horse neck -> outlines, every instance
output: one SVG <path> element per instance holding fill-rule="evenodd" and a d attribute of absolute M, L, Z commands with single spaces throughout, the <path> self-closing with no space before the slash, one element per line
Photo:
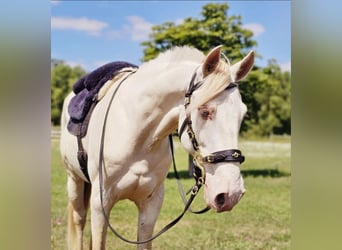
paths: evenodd
<path fill-rule="evenodd" d="M 138 120 L 142 121 L 140 124 L 140 142 L 144 141 L 150 144 L 151 136 L 153 141 L 162 139 L 176 129 L 178 124 L 178 119 L 179 113 L 175 114 L 184 103 L 185 93 L 189 85 L 192 75 L 198 64 L 192 63 L 179 63 L 162 70 L 159 67 L 159 74 L 155 74 L 157 67 L 154 71 L 154 75 L 151 71 L 137 72 L 134 81 L 140 86 L 136 86 L 134 95 L 141 100 L 136 108 L 138 109 L 137 113 L 141 116 Z"/>
<path fill-rule="evenodd" d="M 167 97 L 171 95 L 176 95 L 180 97 L 179 99 L 185 98 L 184 97 L 185 92 L 189 85 L 191 77 L 197 65 L 195 64 L 177 64 L 175 63 L 168 66 L 164 67 L 160 70 L 160 74 L 151 74 L 148 85 L 146 88 L 147 91 L 155 92 L 158 96 L 163 97 Z"/>
<path fill-rule="evenodd" d="M 145 80 L 137 80 L 138 82 L 142 82 L 140 90 L 138 88 L 137 90 L 140 96 L 148 97 L 154 102 L 155 106 L 164 109 L 166 111 L 184 102 L 185 93 L 189 85 L 192 75 L 198 64 L 184 62 L 186 63 L 177 63 L 165 65 L 161 65 L 153 70 L 147 70 L 139 75 L 137 73 L 137 78 Z M 153 97 L 155 97 L 153 101 Z"/>

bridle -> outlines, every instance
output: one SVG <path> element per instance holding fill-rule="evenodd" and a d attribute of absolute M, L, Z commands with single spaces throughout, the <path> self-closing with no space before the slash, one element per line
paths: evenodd
<path fill-rule="evenodd" d="M 237 162 L 241 164 L 245 159 L 240 150 L 236 149 L 230 149 L 219 151 L 214 152 L 209 154 L 210 155 L 203 156 L 199 147 L 199 144 L 193 129 L 192 126 L 191 113 L 186 111 L 191 101 L 191 97 L 194 91 L 198 89 L 202 85 L 204 81 L 202 80 L 195 83 L 195 81 L 197 74 L 195 69 L 192 77 L 187 91 L 185 95 L 185 99 L 184 104 L 186 116 L 178 132 L 179 137 L 181 141 L 182 135 L 186 128 L 187 133 L 193 148 L 194 149 L 193 158 L 195 169 L 194 173 L 196 180 L 199 180 L 202 184 L 205 183 L 205 172 L 204 163 L 214 164 L 224 162 Z M 232 82 L 227 86 L 226 90 L 238 87 L 238 85 L 236 82 Z"/>
<path fill-rule="evenodd" d="M 100 198 L 103 215 L 106 223 L 110 230 L 119 238 L 127 243 L 136 244 L 145 244 L 155 239 L 172 227 L 182 218 L 184 214 L 188 211 L 198 214 L 203 213 L 209 210 L 209 207 L 197 212 L 193 212 L 190 207 L 194 199 L 198 193 L 201 187 L 205 182 L 205 174 L 204 163 L 233 162 L 237 162 L 242 163 L 245 158 L 238 149 L 232 149 L 215 152 L 203 157 L 199 148 L 198 142 L 192 127 L 191 114 L 188 113 L 179 131 L 180 139 L 186 127 L 189 138 L 196 153 L 193 155 L 195 167 L 194 171 L 194 175 L 196 182 L 194 186 L 189 190 L 190 196 L 188 200 L 182 197 L 185 204 L 185 206 L 181 214 L 149 239 L 138 241 L 129 240 L 120 235 L 109 222 L 109 218 L 106 213 L 103 204 L 103 159 L 104 145 L 105 131 L 109 110 L 116 94 L 121 85 L 130 75 L 135 73 L 137 71 L 130 71 L 120 82 L 111 97 L 105 116 L 102 131 L 99 154 L 99 182 Z M 203 80 L 195 83 L 196 75 L 196 69 L 192 77 L 187 91 L 185 95 L 185 110 L 190 103 L 193 92 L 203 84 Z M 173 150 L 172 135 L 169 136 L 174 167 L 176 170 Z M 237 83 L 230 83 L 226 89 L 237 87 Z"/>

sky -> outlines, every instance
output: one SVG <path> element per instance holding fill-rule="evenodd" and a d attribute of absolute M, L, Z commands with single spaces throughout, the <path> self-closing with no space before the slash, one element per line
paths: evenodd
<path fill-rule="evenodd" d="M 51 1 L 51 58 L 62 60 L 70 66 L 80 65 L 89 72 L 106 63 L 113 61 L 126 61 L 140 66 L 144 48 L 140 43 L 147 40 L 152 26 L 161 24 L 168 21 L 172 21 L 179 25 L 186 17 L 201 18 L 202 7 L 209 2 L 216 3 L 221 3 L 224 1 Z M 253 31 L 254 35 L 253 39 L 257 41 L 257 46 L 253 48 L 263 58 L 257 58 L 255 64 L 259 66 L 266 66 L 269 59 L 275 59 L 283 70 L 291 70 L 291 1 L 227 1 L 229 6 L 228 15 L 241 15 L 243 26 Z"/>

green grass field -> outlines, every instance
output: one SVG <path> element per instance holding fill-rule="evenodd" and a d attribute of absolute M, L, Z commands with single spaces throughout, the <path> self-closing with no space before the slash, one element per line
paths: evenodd
<path fill-rule="evenodd" d="M 290 207 L 291 196 L 290 192 L 291 178 L 291 159 L 290 138 L 286 138 L 258 141 L 240 140 L 240 148 L 246 157 L 246 161 L 241 166 L 247 191 L 240 203 L 230 212 L 220 214 L 210 211 L 201 215 L 196 215 L 189 213 L 185 214 L 181 221 L 171 229 L 153 242 L 154 249 L 247 249 L 290 249 L 291 236 L 290 227 L 291 214 Z M 59 139 L 51 139 L 51 249 L 66 249 L 66 242 L 65 238 L 66 232 L 67 214 L 66 173 L 59 155 Z M 180 214 L 183 209 L 183 204 L 179 195 L 176 181 L 173 177 L 173 171 L 170 167 L 170 177 L 165 180 L 165 200 L 156 226 L 155 233 Z M 122 201 L 115 206 L 111 214 L 111 223 L 122 235 L 132 240 L 136 239 L 137 212 L 134 204 L 128 201 Z M 176 141 L 176 160 L 178 169 L 183 177 L 182 184 L 186 190 L 194 184 L 194 180 L 187 177 L 187 156 Z M 108 231 L 107 242 L 107 249 L 136 249 L 135 245 L 122 242 Z M 193 209 L 199 209 L 204 208 L 203 189 L 193 203 Z M 88 249 L 90 230 L 90 218 L 88 214 L 85 235 L 85 249 Z"/>

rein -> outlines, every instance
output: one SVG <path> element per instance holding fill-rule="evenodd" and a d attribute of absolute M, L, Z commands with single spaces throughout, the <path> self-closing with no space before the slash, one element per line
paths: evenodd
<path fill-rule="evenodd" d="M 131 75 L 135 73 L 135 71 L 127 71 L 129 74 L 122 79 L 113 93 L 106 111 L 103 125 L 101 139 L 99 155 L 99 182 L 100 198 L 102 211 L 107 225 L 115 236 L 128 243 L 135 244 L 144 244 L 149 242 L 155 239 L 175 225 L 183 216 L 189 210 L 190 206 L 204 182 L 204 179 L 200 177 L 196 178 L 196 182 L 194 186 L 190 190 L 188 193 L 191 192 L 189 200 L 187 201 L 183 210 L 181 214 L 176 218 L 168 224 L 156 234 L 150 238 L 146 240 L 140 241 L 135 241 L 129 240 L 120 235 L 113 227 L 110 223 L 109 218 L 107 215 L 103 205 L 103 162 L 104 162 L 103 158 L 104 146 L 105 130 L 109 111 L 113 100 L 118 90 L 123 82 Z M 172 157 L 174 157 L 173 154 L 173 146 L 172 149 Z M 124 72 L 126 71 L 121 71 Z"/>
<path fill-rule="evenodd" d="M 233 149 L 218 151 L 203 157 L 200 150 L 199 145 L 192 127 L 191 114 L 188 114 L 183 123 L 178 133 L 180 139 L 187 126 L 187 133 L 195 151 L 193 157 L 195 169 L 194 170 L 194 177 L 196 181 L 195 185 L 186 193 L 190 195 L 189 200 L 187 200 L 182 189 L 175 163 L 173 147 L 172 134 L 169 138 L 173 164 L 178 184 L 179 190 L 185 206 L 181 214 L 149 239 L 141 241 L 135 241 L 129 240 L 120 235 L 113 227 L 110 222 L 103 205 L 103 158 L 104 146 L 105 130 L 109 111 L 113 100 L 118 90 L 124 81 L 131 75 L 135 73 L 135 71 L 125 71 L 130 73 L 122 79 L 113 93 L 106 111 L 102 131 L 100 148 L 99 153 L 99 178 L 100 198 L 102 210 L 107 226 L 109 227 L 113 234 L 125 242 L 133 244 L 144 244 L 152 241 L 171 228 L 182 218 L 187 211 L 198 214 L 204 213 L 211 208 L 207 207 L 199 211 L 192 211 L 190 206 L 202 186 L 205 182 L 205 172 L 204 163 L 210 163 L 210 164 L 222 162 L 237 162 L 242 163 L 245 158 L 238 149 Z M 200 81 L 195 84 L 196 70 L 192 77 L 187 91 L 185 95 L 185 110 L 190 103 L 193 92 L 199 88 L 204 82 Z M 226 89 L 237 87 L 237 83 L 230 83 Z"/>
<path fill-rule="evenodd" d="M 179 192 L 184 204 L 186 205 L 188 202 L 186 195 L 187 195 L 192 191 L 192 187 L 189 191 L 187 191 L 185 196 L 183 189 L 184 190 L 182 185 L 180 179 L 176 166 L 174 154 L 174 150 L 172 134 L 170 134 L 169 137 L 169 142 L 171 151 L 173 166 L 175 177 L 176 178 Z M 210 207 L 208 206 L 205 208 L 199 211 L 193 211 L 189 205 L 188 211 L 195 214 L 201 214 L 206 212 L 210 210 Z M 198 181 L 198 177 L 202 175 L 201 174 L 195 166 L 195 168 L 193 174 L 193 175 L 196 180 L 196 182 Z"/>

